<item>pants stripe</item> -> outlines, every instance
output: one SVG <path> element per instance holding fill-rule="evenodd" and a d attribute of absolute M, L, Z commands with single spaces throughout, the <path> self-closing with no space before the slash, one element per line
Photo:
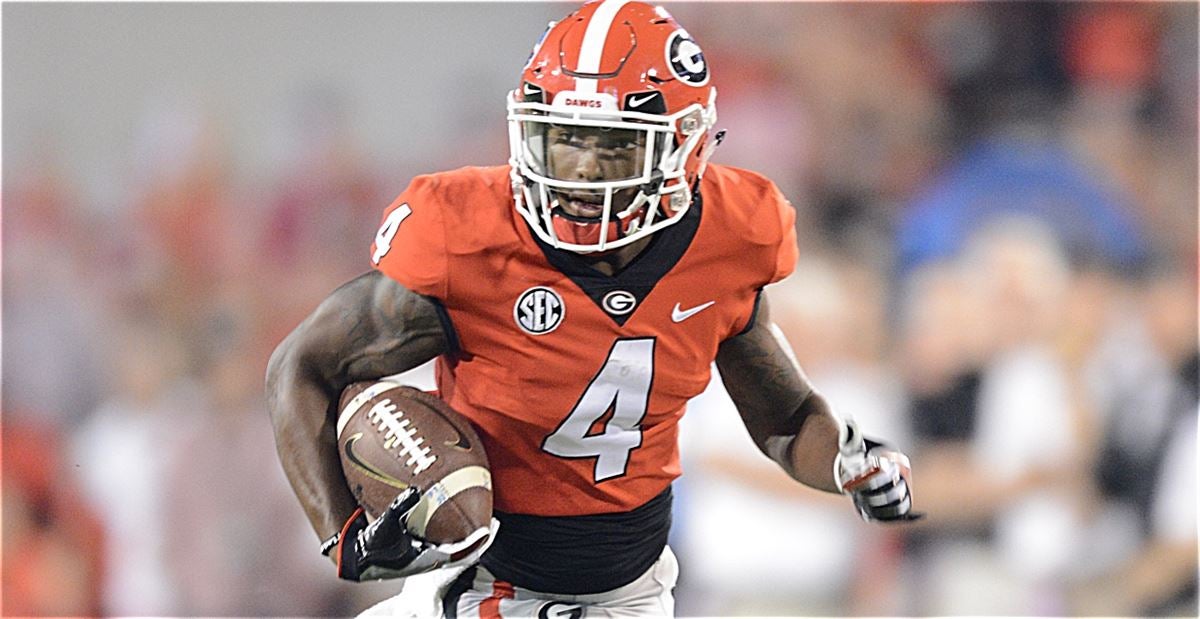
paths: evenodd
<path fill-rule="evenodd" d="M 507 582 L 498 580 L 493 583 L 493 591 L 492 595 L 480 604 L 479 611 L 480 619 L 502 619 L 499 611 L 500 607 L 500 600 L 514 597 L 513 585 Z"/>

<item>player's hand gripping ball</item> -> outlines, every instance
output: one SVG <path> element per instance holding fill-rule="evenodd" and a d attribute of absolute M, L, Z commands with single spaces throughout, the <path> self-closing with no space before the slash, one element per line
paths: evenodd
<path fill-rule="evenodd" d="M 369 520 L 375 520 L 387 510 L 400 493 L 411 487 L 420 492 L 420 498 L 408 512 L 403 522 L 407 533 L 430 544 L 457 544 L 489 528 L 492 518 L 492 488 L 487 459 L 477 435 L 468 421 L 436 396 L 387 380 L 355 383 L 346 388 L 341 397 L 337 427 L 338 447 L 346 480 L 353 495 L 364 509 Z"/>

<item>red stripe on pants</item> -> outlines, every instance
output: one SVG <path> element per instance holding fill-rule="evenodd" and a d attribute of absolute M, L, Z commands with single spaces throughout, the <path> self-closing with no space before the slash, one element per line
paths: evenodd
<path fill-rule="evenodd" d="M 503 581 L 494 581 L 492 595 L 481 603 L 479 607 L 479 613 L 480 619 L 502 619 L 499 611 L 501 599 L 510 598 L 514 597 L 513 585 Z"/>

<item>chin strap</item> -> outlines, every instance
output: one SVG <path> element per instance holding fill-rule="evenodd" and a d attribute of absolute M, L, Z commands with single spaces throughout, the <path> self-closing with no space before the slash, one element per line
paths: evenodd
<path fill-rule="evenodd" d="M 713 137 L 713 142 L 711 146 L 706 146 L 704 151 L 700 157 L 698 169 L 697 180 L 702 177 L 707 167 L 708 161 L 718 146 L 722 143 L 725 138 L 727 133 L 725 129 L 717 130 Z"/>

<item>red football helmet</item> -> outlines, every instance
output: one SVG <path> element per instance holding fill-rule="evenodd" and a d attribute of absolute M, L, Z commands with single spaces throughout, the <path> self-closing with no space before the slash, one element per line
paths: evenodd
<path fill-rule="evenodd" d="M 588 3 L 562 21 L 549 25 L 524 68 L 520 85 L 508 97 L 512 177 L 516 207 L 543 241 L 559 248 L 583 253 L 608 251 L 634 242 L 678 221 L 689 208 L 695 186 L 717 141 L 708 137 L 716 119 L 715 88 L 710 85 L 710 71 L 699 46 L 663 8 L 629 0 L 605 0 Z"/>

